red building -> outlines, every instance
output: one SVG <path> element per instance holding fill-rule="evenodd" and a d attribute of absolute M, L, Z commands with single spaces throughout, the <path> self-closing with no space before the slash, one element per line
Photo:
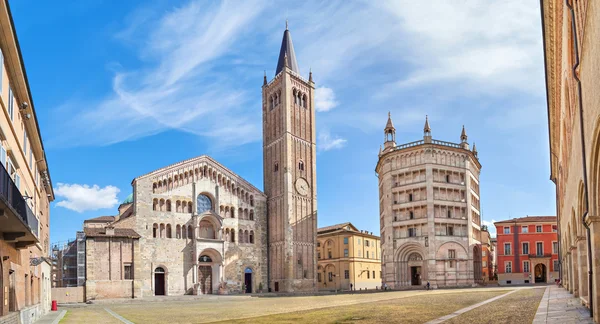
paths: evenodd
<path fill-rule="evenodd" d="M 495 222 L 497 233 L 497 263 L 498 283 L 502 285 L 517 284 L 549 283 L 558 278 L 558 257 L 557 220 L 556 216 L 529 216 L 503 221 Z"/>
<path fill-rule="evenodd" d="M 480 234 L 481 236 L 480 240 L 482 249 L 482 276 L 486 281 L 493 280 L 494 276 L 494 268 L 493 270 L 494 258 L 493 254 L 494 252 L 494 248 L 492 244 L 492 238 L 489 231 L 487 225 L 482 225 Z"/>

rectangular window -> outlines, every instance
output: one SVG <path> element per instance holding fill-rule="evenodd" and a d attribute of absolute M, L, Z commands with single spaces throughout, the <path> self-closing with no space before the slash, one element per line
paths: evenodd
<path fill-rule="evenodd" d="M 17 174 L 15 174 L 15 179 L 14 179 L 16 187 L 20 190 L 20 176 Z"/>
<path fill-rule="evenodd" d="M 331 259 L 332 257 L 332 252 L 330 251 L 328 251 L 328 258 Z"/>
<path fill-rule="evenodd" d="M 344 249 L 344 257 L 348 257 L 349 256 L 349 252 L 348 249 Z"/>
<path fill-rule="evenodd" d="M 542 226 L 541 225 L 537 225 L 536 228 L 536 232 L 541 233 L 542 231 Z"/>
<path fill-rule="evenodd" d="M 512 262 L 508 261 L 506 262 L 505 263 L 505 273 L 512 273 Z"/>
<path fill-rule="evenodd" d="M 1 50 L 0 51 L 0 96 L 1 98 L 2 91 L 3 73 L 2 73 L 4 69 L 3 62 L 3 54 Z"/>
<path fill-rule="evenodd" d="M 448 228 L 448 234 L 449 236 L 453 236 L 454 234 L 453 228 L 454 227 L 450 226 Z"/>
<path fill-rule="evenodd" d="M 552 242 L 553 250 L 554 251 L 551 253 L 556 254 L 558 253 L 558 242 Z"/>
<path fill-rule="evenodd" d="M 510 243 L 505 243 L 504 246 L 504 255 L 511 255 L 511 247 Z"/>
<path fill-rule="evenodd" d="M 349 270 L 344 270 L 344 277 L 345 279 L 349 279 Z"/>
<path fill-rule="evenodd" d="M 542 255 L 544 254 L 543 249 L 543 243 L 541 242 L 537 242 L 536 245 L 536 251 L 537 255 Z"/>
<path fill-rule="evenodd" d="M 528 233 L 528 226 L 524 225 L 526 226 L 522 226 L 522 228 L 521 232 L 524 233 Z"/>
<path fill-rule="evenodd" d="M 556 225 L 552 225 L 552 230 L 553 232 L 557 232 L 557 226 Z"/>
<path fill-rule="evenodd" d="M 450 260 L 449 263 L 449 268 L 453 268 L 454 267 L 454 263 L 453 260 Z"/>
<path fill-rule="evenodd" d="M 510 227 L 504 227 L 504 234 L 510 234 Z"/>
<path fill-rule="evenodd" d="M 529 254 L 529 242 L 523 242 L 522 245 L 522 254 Z"/>
<path fill-rule="evenodd" d="M 0 146 L 0 161 L 2 165 L 6 170 L 7 168 L 7 153 L 4 147 L 2 146 Z"/>
<path fill-rule="evenodd" d="M 529 261 L 524 261 L 523 264 L 523 272 L 525 273 L 529 273 L 530 271 L 530 266 Z"/>
<path fill-rule="evenodd" d="M 487 267 L 487 261 L 482 261 L 482 265 L 483 267 Z"/>
<path fill-rule="evenodd" d="M 370 279 L 370 273 L 371 272 L 367 271 L 367 279 Z"/>
<path fill-rule="evenodd" d="M 366 251 L 366 258 L 369 258 L 369 251 Z"/>
<path fill-rule="evenodd" d="M 559 271 L 559 265 L 558 260 L 553 260 L 553 271 Z"/>
<path fill-rule="evenodd" d="M 348 237 L 344 237 L 344 242 L 343 240 L 344 244 L 348 244 Z"/>
<path fill-rule="evenodd" d="M 319 271 L 317 275 L 318 279 L 317 277 L 319 283 L 320 281 L 321 283 L 321 274 Z"/>
<path fill-rule="evenodd" d="M 416 237 L 416 228 L 408 228 L 408 236 L 411 237 Z"/>
<path fill-rule="evenodd" d="M 375 276 L 375 271 L 372 272 L 373 279 L 377 278 Z"/>
<path fill-rule="evenodd" d="M 123 279 L 126 280 L 132 280 L 133 278 L 132 265 L 129 263 L 124 265 L 124 275 Z"/>
<path fill-rule="evenodd" d="M 8 111 L 11 121 L 13 120 L 14 102 L 13 93 L 11 88 L 9 88 L 8 105 Z"/>
<path fill-rule="evenodd" d="M 448 249 L 448 258 L 450 259 L 454 259 L 456 258 L 456 254 L 454 249 L 450 249 L 449 251 Z"/>
<path fill-rule="evenodd" d="M 26 157 L 27 153 L 27 133 L 28 132 L 24 131 L 23 144 L 23 151 Z"/>
<path fill-rule="evenodd" d="M 369 247 L 369 240 L 365 240 L 365 246 Z"/>
<path fill-rule="evenodd" d="M 328 274 L 328 281 L 331 282 L 333 281 L 333 274 L 334 273 L 330 272 Z"/>

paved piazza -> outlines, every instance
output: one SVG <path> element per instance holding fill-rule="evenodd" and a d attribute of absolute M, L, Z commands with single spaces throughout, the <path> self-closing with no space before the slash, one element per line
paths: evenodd
<path fill-rule="evenodd" d="M 457 323 L 466 322 L 489 323 L 532 323 L 535 317 L 536 323 L 547 321 L 546 316 L 542 321 L 540 316 L 546 311 L 550 296 L 556 296 L 552 304 L 565 310 L 578 305 L 566 294 L 560 294 L 561 288 L 550 286 L 535 286 L 533 287 L 497 287 L 469 289 L 456 289 L 425 291 L 421 290 L 297 297 L 271 297 L 259 298 L 247 296 L 193 296 L 155 297 L 142 300 L 103 301 L 97 304 L 62 307 L 54 315 L 65 313 L 59 323 L 187 323 L 203 323 L 223 321 L 229 323 L 369 323 Z M 48 319 L 48 323 L 58 323 L 55 319 Z M 575 312 L 578 316 L 582 313 Z"/>

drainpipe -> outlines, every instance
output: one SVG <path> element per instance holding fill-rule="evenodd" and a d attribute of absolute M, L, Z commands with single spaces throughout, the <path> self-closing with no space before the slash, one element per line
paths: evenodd
<path fill-rule="evenodd" d="M 583 225 L 585 226 L 587 232 L 588 266 L 588 284 L 590 317 L 593 317 L 593 293 L 592 289 L 593 271 L 591 240 L 591 229 L 586 223 L 586 219 L 589 215 L 588 190 L 587 171 L 586 158 L 585 139 L 582 94 L 582 90 L 581 81 L 577 72 L 580 63 L 579 56 L 579 52 L 577 34 L 577 29 L 574 10 L 569 0 L 565 0 L 566 5 L 569 9 L 572 21 L 572 31 L 575 55 L 575 63 L 572 69 L 573 76 L 577 83 L 578 99 L 580 118 L 580 128 L 583 172 L 584 190 L 584 203 L 585 211 L 582 218 Z"/>

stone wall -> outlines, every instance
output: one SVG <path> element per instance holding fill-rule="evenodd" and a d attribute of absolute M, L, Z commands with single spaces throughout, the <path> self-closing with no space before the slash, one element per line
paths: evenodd
<path fill-rule="evenodd" d="M 83 286 L 78 287 L 73 287 L 55 288 L 51 288 L 51 296 L 52 300 L 56 300 L 59 304 L 70 303 L 81 303 L 85 302 L 85 290 Z"/>

